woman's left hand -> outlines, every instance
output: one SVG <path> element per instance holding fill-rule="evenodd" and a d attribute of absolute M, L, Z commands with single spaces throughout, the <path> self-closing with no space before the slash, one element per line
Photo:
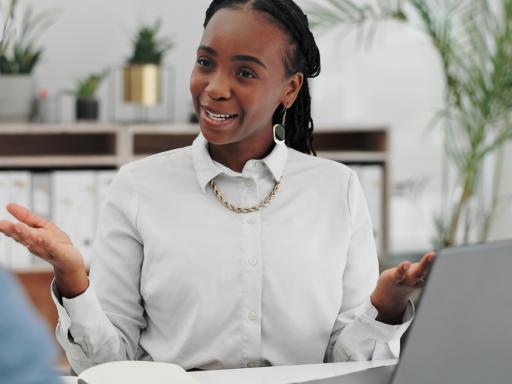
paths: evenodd
<path fill-rule="evenodd" d="M 428 273 L 431 264 L 435 256 L 435 252 L 428 252 L 423 256 L 419 262 L 411 264 L 408 260 L 403 262 L 396 267 L 385 270 L 378 279 L 377 286 L 371 296 L 371 302 L 377 308 L 378 312 L 376 320 L 390 324 L 398 324 L 402 322 L 402 318 L 409 300 L 414 292 L 419 288 L 423 287 L 425 278 Z"/>

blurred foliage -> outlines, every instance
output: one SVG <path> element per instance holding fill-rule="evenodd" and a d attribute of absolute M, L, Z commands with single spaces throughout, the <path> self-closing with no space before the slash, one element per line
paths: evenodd
<path fill-rule="evenodd" d="M 159 20 L 152 25 L 144 25 L 138 30 L 133 40 L 134 50 L 133 56 L 129 60 L 129 64 L 153 64 L 160 65 L 166 53 L 172 49 L 174 45 L 172 41 L 168 38 L 158 38 L 157 36 L 161 26 L 161 21 Z"/>
<path fill-rule="evenodd" d="M 20 0 L 10 0 L 2 6 L 0 5 L 0 15 L 1 21 L 0 26 L 2 33 L 0 37 L 0 73 L 7 74 L 30 74 L 41 58 L 43 50 L 36 46 L 36 39 L 54 22 L 55 9 L 45 11 L 35 14 L 32 7 L 20 8 Z"/>
<path fill-rule="evenodd" d="M 449 172 L 444 169 L 444 199 L 442 212 L 435 218 L 437 233 L 436 246 L 449 246 L 470 241 L 470 233 L 477 233 L 475 240 L 484 241 L 488 238 L 490 228 L 500 203 L 498 196 L 502 175 L 504 143 L 512 137 L 512 127 L 510 117 L 512 109 L 512 0 L 384 0 L 366 1 L 336 0 L 324 0 L 311 3 L 307 12 L 312 26 L 318 29 L 328 29 L 339 26 L 354 28 L 371 40 L 377 24 L 385 20 L 393 20 L 413 26 L 419 26 L 430 39 L 441 60 L 446 85 L 443 109 L 437 113 L 435 123 L 443 127 L 445 134 L 445 152 L 456 173 L 456 180 L 450 180 Z M 489 206 L 476 208 L 472 202 L 482 185 L 482 170 L 484 159 L 494 157 L 494 171 L 491 189 L 492 200 Z"/>

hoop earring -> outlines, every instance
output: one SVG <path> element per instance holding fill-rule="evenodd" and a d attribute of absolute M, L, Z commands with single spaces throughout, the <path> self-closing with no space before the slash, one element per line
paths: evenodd
<path fill-rule="evenodd" d="M 286 116 L 287 110 L 285 107 L 281 124 L 275 124 L 273 127 L 273 138 L 275 143 L 278 144 L 284 144 L 285 142 L 285 130 Z"/>

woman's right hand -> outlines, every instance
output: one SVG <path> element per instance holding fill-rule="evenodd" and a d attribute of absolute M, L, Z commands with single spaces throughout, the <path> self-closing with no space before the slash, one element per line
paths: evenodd
<path fill-rule="evenodd" d="M 0 232 L 10 237 L 27 248 L 33 254 L 48 262 L 54 267 L 56 283 L 61 295 L 69 298 L 77 296 L 85 291 L 88 286 L 88 279 L 86 269 L 81 255 L 78 249 L 74 247 L 69 237 L 59 228 L 54 224 L 47 220 L 33 213 L 29 209 L 17 204 L 9 203 L 6 208 L 19 222 L 15 223 L 5 220 L 0 220 Z"/>

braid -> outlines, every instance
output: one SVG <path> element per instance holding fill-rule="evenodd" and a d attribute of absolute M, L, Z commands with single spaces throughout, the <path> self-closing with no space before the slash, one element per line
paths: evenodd
<path fill-rule="evenodd" d="M 307 17 L 293 0 L 213 0 L 206 12 L 204 26 L 205 28 L 213 15 L 222 8 L 242 8 L 246 6 L 265 14 L 271 22 L 283 31 L 288 38 L 289 46 L 283 59 L 287 77 L 299 72 L 304 74 L 303 84 L 295 102 L 287 111 L 286 134 L 286 144 L 290 147 L 304 153 L 317 155 L 312 146 L 314 125 L 311 113 L 311 98 L 307 79 L 315 77 L 320 73 L 320 53 L 310 29 Z M 272 124 L 280 123 L 284 112 L 282 104 L 275 111 L 272 118 Z"/>

